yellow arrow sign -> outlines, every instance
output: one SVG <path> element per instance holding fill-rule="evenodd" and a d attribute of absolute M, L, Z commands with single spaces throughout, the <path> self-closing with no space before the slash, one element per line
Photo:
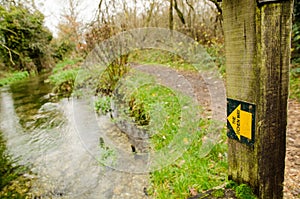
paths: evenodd
<path fill-rule="evenodd" d="M 238 138 L 241 139 L 241 136 L 245 137 L 251 140 L 252 138 L 251 130 L 252 126 L 252 114 L 248 112 L 241 110 L 241 103 L 227 118 L 230 124 Z"/>

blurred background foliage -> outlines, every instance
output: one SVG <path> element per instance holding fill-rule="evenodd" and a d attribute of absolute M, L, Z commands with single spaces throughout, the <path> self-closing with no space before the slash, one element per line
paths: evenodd
<path fill-rule="evenodd" d="M 298 0 L 294 1 L 294 12 L 293 23 L 292 40 L 292 61 L 299 64 L 300 62 L 300 1 L 296 1 Z"/>
<path fill-rule="evenodd" d="M 224 63 L 224 40 L 222 26 L 222 3 L 215 0 L 203 0 L 199 1 L 193 0 L 143 0 L 139 1 L 135 0 L 124 1 L 118 0 L 99 0 L 97 11 L 93 19 L 89 22 L 84 22 L 80 15 L 82 11 L 82 2 L 78 0 L 65 0 L 66 7 L 61 14 L 59 23 L 57 26 L 57 33 L 54 38 L 51 33 L 44 25 L 44 15 L 36 8 L 34 0 L 0 0 L 0 52 L 2 55 L 0 59 L 0 69 L 6 68 L 39 72 L 54 65 L 54 63 L 65 59 L 79 56 L 84 58 L 97 44 L 123 31 L 144 27 L 154 27 L 167 28 L 181 32 L 191 37 L 209 49 L 213 59 L 218 61 L 217 65 L 221 68 Z M 292 39 L 292 57 L 293 67 L 296 67 L 300 60 L 300 1 L 295 1 L 294 11 Z"/>
<path fill-rule="evenodd" d="M 31 11 L 22 4 L 8 4 L 4 5 L 0 5 L 0 17 L 1 21 L 0 26 L 0 45 L 1 61 L 6 67 L 14 69 L 39 72 L 43 69 L 50 68 L 52 62 L 51 55 L 51 51 L 48 47 L 52 39 L 52 35 L 50 31 L 43 26 L 44 17 L 42 13 L 36 10 L 35 11 Z"/>

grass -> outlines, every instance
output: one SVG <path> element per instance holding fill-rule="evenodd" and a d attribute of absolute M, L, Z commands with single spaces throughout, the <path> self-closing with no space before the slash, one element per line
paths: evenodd
<path fill-rule="evenodd" d="M 140 122 L 148 124 L 150 121 L 144 121 L 151 119 L 151 124 L 155 129 L 160 128 L 152 125 L 158 125 L 158 119 L 163 121 L 163 125 L 152 137 L 152 142 L 154 150 L 159 150 L 169 144 L 172 139 L 173 141 L 173 134 L 177 133 L 180 120 L 180 105 L 177 99 L 175 94 L 171 90 L 159 85 L 145 85 L 134 92 L 130 97 L 130 108 L 132 116 L 135 118 L 136 122 Z M 157 118 L 157 113 L 154 112 L 158 111 L 158 106 L 162 117 Z"/>
<path fill-rule="evenodd" d="M 54 67 L 52 71 L 54 74 L 57 73 L 58 73 L 66 69 L 71 69 L 78 66 L 78 64 L 79 64 L 83 61 L 82 58 L 75 58 L 73 59 L 66 59 L 62 61 L 57 63 L 55 67 Z"/>
<path fill-rule="evenodd" d="M 82 60 L 81 58 L 77 58 L 75 59 L 67 59 L 63 61 L 58 63 L 52 71 L 52 75 L 49 76 L 49 80 L 52 85 L 54 85 L 53 92 L 63 96 L 68 97 L 70 96 L 73 90 L 74 83 L 77 76 L 79 70 L 79 66 Z"/>
<path fill-rule="evenodd" d="M 196 71 L 196 70 L 193 66 L 177 55 L 174 54 L 170 52 L 157 49 L 147 49 L 143 50 L 138 50 L 131 53 L 129 57 L 129 62 L 136 62 L 142 64 L 157 64 L 167 66 L 171 68 L 173 68 L 177 70 L 181 70 Z"/>
<path fill-rule="evenodd" d="M 131 53 L 129 57 L 129 62 L 136 62 L 142 64 L 157 64 L 166 66 L 177 70 L 192 71 L 197 71 L 197 69 L 191 64 L 186 60 L 175 54 L 167 51 L 156 49 L 147 49 L 143 50 L 138 50 Z M 225 53 L 224 44 L 212 44 L 211 46 L 205 47 L 205 48 L 210 56 L 211 59 L 216 65 L 222 75 L 225 75 L 226 70 L 225 67 Z"/>
<path fill-rule="evenodd" d="M 199 192 L 213 188 L 222 184 L 226 181 L 227 175 L 227 161 L 226 156 L 227 146 L 224 140 L 215 146 L 208 157 L 202 158 L 199 157 L 199 153 L 201 145 L 201 133 L 198 133 L 198 137 L 193 142 L 187 151 L 177 160 L 172 164 L 160 170 L 155 171 L 151 175 L 151 182 L 150 193 L 156 198 L 186 198 L 190 196 L 190 189 L 192 188 Z M 205 125 L 201 127 L 204 129 Z"/>
<path fill-rule="evenodd" d="M 215 63 L 219 70 L 219 71 L 223 77 L 226 73 L 225 60 L 225 48 L 224 44 L 213 44 L 205 49 L 207 50 L 207 51 L 211 58 Z"/>
<path fill-rule="evenodd" d="M 94 104 L 95 110 L 96 112 L 103 115 L 107 114 L 110 110 L 111 112 L 111 97 L 109 96 L 103 96 L 99 98 L 95 101 L 95 106 Z"/>
<path fill-rule="evenodd" d="M 29 74 L 27 71 L 17 71 L 13 72 L 2 72 L 0 80 L 0 87 L 6 85 L 7 85 L 18 82 L 19 81 L 29 78 L 30 75 Z"/>
<path fill-rule="evenodd" d="M 105 68 L 105 70 L 101 73 L 98 84 L 97 92 L 101 92 L 101 94 L 107 95 L 111 95 L 115 88 L 117 84 L 121 77 L 122 77 L 127 73 L 129 69 L 126 63 L 127 61 L 127 55 L 125 55 L 119 59 L 114 60 L 109 66 Z"/>
<path fill-rule="evenodd" d="M 191 129 L 195 128 L 195 124 L 191 123 L 193 122 L 181 124 L 181 121 L 193 116 L 196 118 L 200 111 L 200 109 L 189 97 L 161 85 L 157 84 L 152 76 L 137 71 L 136 74 L 128 77 L 121 85 L 126 85 L 118 88 L 118 91 L 120 95 L 117 100 L 122 101 L 121 103 L 126 104 L 124 112 L 129 116 L 133 118 L 138 125 L 149 125 L 149 129 L 152 134 L 151 141 L 155 150 L 160 150 L 169 144 L 174 139 L 173 135 L 178 133 L 184 135 L 183 131 L 189 128 Z M 183 107 L 192 108 L 187 111 L 183 111 Z M 135 88 L 137 84 L 139 87 Z M 196 119 L 191 121 L 196 121 Z"/>

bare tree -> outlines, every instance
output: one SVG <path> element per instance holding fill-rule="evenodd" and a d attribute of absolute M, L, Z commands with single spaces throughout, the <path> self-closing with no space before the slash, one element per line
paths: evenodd
<path fill-rule="evenodd" d="M 153 0 L 150 4 L 150 8 L 148 12 L 147 13 L 148 17 L 147 15 L 145 26 L 146 24 L 146 27 L 148 27 L 150 23 L 151 17 L 152 19 L 153 12 L 155 5 L 155 1 Z"/>
<path fill-rule="evenodd" d="M 79 0 L 65 0 L 65 2 L 67 6 L 64 8 L 60 23 L 58 25 L 58 36 L 59 40 L 68 41 L 77 47 L 75 49 L 77 53 L 84 43 L 83 38 L 84 27 L 83 23 L 80 18 L 81 6 L 82 6 Z"/>

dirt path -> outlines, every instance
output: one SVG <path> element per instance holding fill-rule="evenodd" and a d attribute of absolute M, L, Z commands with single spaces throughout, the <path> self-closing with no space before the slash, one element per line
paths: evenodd
<path fill-rule="evenodd" d="M 288 118 L 287 139 L 286 162 L 285 175 L 284 198 L 290 199 L 295 198 L 300 198 L 300 103 L 295 100 L 289 100 L 288 109 Z"/>

